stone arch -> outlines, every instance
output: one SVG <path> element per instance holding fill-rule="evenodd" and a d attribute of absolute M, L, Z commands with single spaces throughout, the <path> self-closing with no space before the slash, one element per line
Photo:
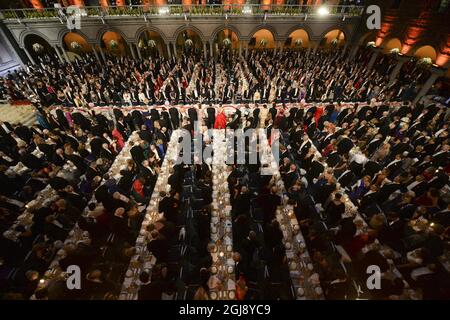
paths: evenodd
<path fill-rule="evenodd" d="M 76 33 L 80 35 L 82 37 L 89 43 L 91 43 L 91 39 L 84 33 L 80 30 L 75 30 L 63 29 L 58 32 L 57 41 L 58 45 L 63 45 L 64 41 L 64 37 L 69 33 Z"/>
<path fill-rule="evenodd" d="M 29 35 L 33 35 L 38 36 L 47 42 L 48 44 L 52 44 L 52 41 L 49 40 L 47 36 L 40 32 L 35 30 L 26 30 L 19 34 L 19 42 L 18 40 L 19 45 L 21 48 L 25 47 L 25 38 Z"/>
<path fill-rule="evenodd" d="M 392 36 L 388 38 L 387 38 L 382 42 L 381 47 L 383 49 L 383 53 L 389 53 L 392 49 L 397 48 L 401 51 L 402 43 L 399 37 Z"/>
<path fill-rule="evenodd" d="M 60 45 L 68 51 L 70 52 L 74 52 L 78 54 L 82 52 L 90 52 L 94 50 L 94 46 L 90 43 L 87 37 L 82 33 L 77 30 L 72 31 L 64 32 L 59 32 L 63 35 L 61 41 L 58 41 L 58 45 Z M 81 47 L 78 49 L 71 47 L 72 43 L 73 42 L 78 42 Z"/>
<path fill-rule="evenodd" d="M 253 48 L 272 49 L 277 48 L 277 42 L 276 38 L 272 32 L 271 30 L 264 28 L 260 28 L 259 30 L 252 34 L 252 37 L 250 41 L 249 46 L 253 46 Z M 263 40 L 267 40 L 265 44 L 263 44 Z"/>
<path fill-rule="evenodd" d="M 114 32 L 120 35 L 124 40 L 124 41 L 128 43 L 129 41 L 129 40 L 121 30 L 117 28 L 108 26 L 105 26 L 98 31 L 96 37 L 96 43 L 101 43 L 103 36 L 106 32 Z"/>
<path fill-rule="evenodd" d="M 307 29 L 302 27 L 297 27 L 299 28 L 291 28 L 288 32 L 285 38 L 287 38 L 286 39 L 283 45 L 286 47 L 291 48 L 305 48 L 309 46 L 310 44 L 311 38 L 310 34 L 311 34 Z M 286 43 L 289 38 L 291 38 L 290 43 L 286 44 Z M 296 41 L 300 39 L 301 43 Z"/>
<path fill-rule="evenodd" d="M 284 34 L 284 38 L 286 38 L 286 39 L 294 32 L 298 30 L 304 30 L 306 33 L 308 37 L 308 40 L 312 41 L 311 40 L 313 33 L 312 29 L 307 25 L 305 24 L 299 24 L 292 27 Z"/>
<path fill-rule="evenodd" d="M 212 32 L 211 36 L 211 40 L 214 40 L 221 31 L 228 29 L 234 32 L 237 36 L 238 40 L 241 40 L 242 37 L 240 32 L 239 29 L 232 25 L 224 25 L 218 27 Z"/>
<path fill-rule="evenodd" d="M 192 25 L 184 25 L 175 30 L 175 31 L 172 38 L 176 41 L 176 40 L 178 37 L 183 31 L 190 30 L 194 31 L 200 38 L 203 42 L 207 40 L 200 29 Z"/>
<path fill-rule="evenodd" d="M 137 47 L 138 52 L 140 52 L 142 57 L 147 57 L 154 56 L 157 54 L 161 56 L 168 56 L 167 45 L 169 42 L 165 34 L 159 29 L 155 27 L 151 26 L 146 26 L 138 29 L 135 36 Z"/>
<path fill-rule="evenodd" d="M 368 32 L 367 32 L 359 38 L 358 42 L 360 46 L 364 46 L 368 44 L 367 43 L 372 41 L 375 42 L 376 40 L 377 32 L 375 31 L 370 31 Z"/>
<path fill-rule="evenodd" d="M 322 39 L 330 32 L 336 30 L 338 30 L 342 32 L 344 36 L 345 41 L 348 41 L 349 39 L 349 33 L 345 25 L 339 24 L 337 25 L 335 25 L 328 28 L 320 34 L 318 38 L 321 39 Z"/>
<path fill-rule="evenodd" d="M 167 43 L 169 42 L 167 35 L 160 29 L 154 26 L 148 25 L 150 26 L 143 26 L 137 29 L 135 34 L 134 38 L 136 42 L 140 40 L 139 39 L 143 32 L 147 31 L 152 31 L 158 33 L 166 44 Z"/>
<path fill-rule="evenodd" d="M 203 49 L 203 44 L 205 43 L 204 36 L 198 28 L 194 27 L 186 26 L 181 27 L 183 28 L 179 28 L 175 34 L 174 43 L 175 50 L 177 55 L 183 52 L 187 54 L 198 52 L 201 52 Z M 187 40 L 191 40 L 191 44 L 188 45 Z M 184 36 L 188 36 L 188 39 L 184 38 Z"/>
<path fill-rule="evenodd" d="M 419 59 L 427 57 L 431 58 L 433 62 L 436 61 L 437 56 L 438 52 L 434 46 L 427 44 L 423 45 L 417 45 L 410 51 L 410 55 L 415 57 Z"/>
<path fill-rule="evenodd" d="M 261 24 L 252 29 L 253 30 L 249 33 L 248 38 L 250 39 L 259 31 L 264 29 L 269 31 L 272 33 L 274 40 L 274 41 L 278 41 L 280 37 L 277 32 L 275 28 L 273 26 L 264 24 Z"/>
<path fill-rule="evenodd" d="M 343 29 L 341 28 L 332 28 L 327 30 L 327 32 L 323 33 L 319 41 L 319 45 L 324 47 L 329 48 L 333 47 L 334 45 L 338 46 L 342 46 L 346 41 L 348 41 L 347 35 Z M 338 43 L 334 44 L 335 39 L 338 39 Z"/>

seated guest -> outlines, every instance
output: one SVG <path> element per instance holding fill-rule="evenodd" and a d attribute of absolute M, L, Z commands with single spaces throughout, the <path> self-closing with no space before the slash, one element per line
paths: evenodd
<path fill-rule="evenodd" d="M 159 263 L 163 262 L 167 262 L 169 246 L 168 241 L 165 237 L 156 230 L 151 231 L 151 238 L 150 242 L 148 242 L 147 246 L 147 250 L 153 254 L 156 258 L 158 262 Z"/>
<path fill-rule="evenodd" d="M 140 284 L 141 282 L 140 288 L 138 294 L 138 300 L 161 300 L 162 296 L 163 288 L 162 282 L 156 279 L 152 281 L 149 274 L 145 271 L 140 274 L 139 278 Z"/>
<path fill-rule="evenodd" d="M 335 193 L 333 201 L 330 202 L 326 208 L 324 214 L 326 218 L 327 224 L 330 226 L 336 226 L 340 221 L 344 212 L 345 212 L 345 205 L 342 201 L 342 195 L 339 193 Z"/>

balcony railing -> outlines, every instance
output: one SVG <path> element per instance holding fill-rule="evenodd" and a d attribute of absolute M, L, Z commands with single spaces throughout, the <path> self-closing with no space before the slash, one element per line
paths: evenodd
<path fill-rule="evenodd" d="M 256 15 L 283 16 L 323 15 L 336 16 L 361 16 L 364 12 L 364 6 L 326 6 L 327 12 L 319 12 L 319 6 L 313 5 L 290 5 L 238 4 L 220 4 L 218 5 L 175 5 L 153 6 L 148 5 L 132 6 L 111 6 L 107 7 L 93 6 L 88 6 L 81 9 L 81 15 L 85 17 L 101 17 L 106 18 L 110 17 L 169 16 L 217 16 L 221 15 L 234 16 Z M 0 11 L 0 19 L 5 20 L 10 20 L 39 19 L 43 20 L 63 18 L 67 16 L 66 8 L 45 8 L 43 9 L 9 9 Z"/>

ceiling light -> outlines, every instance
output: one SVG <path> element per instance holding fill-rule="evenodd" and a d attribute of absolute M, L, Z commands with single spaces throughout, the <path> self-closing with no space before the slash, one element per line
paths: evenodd
<path fill-rule="evenodd" d="M 320 8 L 319 6 L 318 13 L 320 16 L 324 16 L 329 14 L 329 9 L 325 6 L 321 6 Z"/>

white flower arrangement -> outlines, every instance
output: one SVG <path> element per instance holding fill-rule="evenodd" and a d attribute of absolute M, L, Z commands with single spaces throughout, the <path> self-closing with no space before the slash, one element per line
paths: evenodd
<path fill-rule="evenodd" d="M 32 45 L 33 51 L 35 51 L 37 53 L 42 52 L 44 48 L 41 44 L 37 43 L 35 43 Z"/>
<path fill-rule="evenodd" d="M 138 43 L 138 47 L 142 49 L 143 47 L 144 49 L 146 45 L 144 40 L 142 39 L 140 39 Z"/>
<path fill-rule="evenodd" d="M 263 38 L 260 40 L 260 44 L 263 48 L 264 47 L 267 45 L 267 39 Z"/>
<path fill-rule="evenodd" d="M 390 53 L 394 55 L 398 55 L 400 53 L 400 49 L 398 48 L 394 48 L 390 50 Z"/>
<path fill-rule="evenodd" d="M 429 57 L 425 57 L 420 59 L 417 61 L 417 64 L 422 65 L 431 65 L 432 63 L 432 59 Z"/>
<path fill-rule="evenodd" d="M 331 43 L 333 46 L 336 46 L 339 42 L 340 41 L 336 38 L 332 40 Z"/>
<path fill-rule="evenodd" d="M 151 49 L 152 48 L 156 47 L 156 43 L 155 40 L 151 40 L 153 39 L 149 40 L 148 41 L 148 45 Z"/>
<path fill-rule="evenodd" d="M 78 42 L 74 41 L 73 40 L 70 45 L 72 49 L 78 50 L 81 49 L 81 46 Z"/>
<path fill-rule="evenodd" d="M 109 44 L 111 48 L 112 49 L 116 49 L 118 48 L 118 44 L 116 40 L 110 40 Z"/>
<path fill-rule="evenodd" d="M 193 41 L 191 39 L 187 39 L 185 42 L 185 45 L 190 47 L 191 46 L 193 45 Z"/>
<path fill-rule="evenodd" d="M 376 45 L 374 41 L 371 41 L 367 43 L 366 46 L 369 47 L 375 47 Z"/>
<path fill-rule="evenodd" d="M 226 46 L 230 46 L 231 44 L 231 40 L 229 38 L 225 38 L 223 41 L 223 44 Z"/>
<path fill-rule="evenodd" d="M 303 43 L 302 39 L 297 39 L 295 42 L 295 46 L 297 47 L 301 47 Z"/>

